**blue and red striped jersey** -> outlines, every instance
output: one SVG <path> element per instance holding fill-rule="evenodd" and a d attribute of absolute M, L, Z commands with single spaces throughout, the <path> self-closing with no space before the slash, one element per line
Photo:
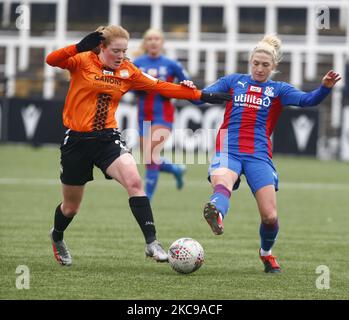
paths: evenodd
<path fill-rule="evenodd" d="M 270 137 L 274 129 L 282 110 L 282 106 L 292 105 L 305 107 L 308 106 L 313 106 L 321 102 L 331 90 L 322 86 L 312 92 L 306 93 L 295 88 L 288 83 L 270 80 L 263 83 L 254 81 L 250 74 L 233 74 L 221 78 L 211 85 L 203 90 L 206 92 L 230 92 L 233 96 L 232 101 L 227 103 L 223 122 L 219 130 L 216 141 L 216 152 L 228 152 L 234 154 L 252 154 L 258 156 L 267 156 L 272 157 L 272 147 Z"/>
<path fill-rule="evenodd" d="M 170 59 L 162 55 L 158 57 L 154 58 L 147 55 L 143 55 L 134 60 L 135 65 L 144 72 L 163 81 L 173 82 L 176 78 L 178 82 L 189 78 L 187 73 L 179 62 Z M 139 121 L 173 122 L 174 118 L 174 107 L 168 98 L 166 98 L 158 94 L 142 92 L 138 92 L 138 115 Z"/>

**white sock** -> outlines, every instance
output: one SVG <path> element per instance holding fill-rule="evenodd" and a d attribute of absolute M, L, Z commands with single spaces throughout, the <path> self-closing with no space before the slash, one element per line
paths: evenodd
<path fill-rule="evenodd" d="M 264 251 L 261 247 L 260 252 L 261 256 L 266 256 L 271 255 L 271 249 L 267 251 Z"/>

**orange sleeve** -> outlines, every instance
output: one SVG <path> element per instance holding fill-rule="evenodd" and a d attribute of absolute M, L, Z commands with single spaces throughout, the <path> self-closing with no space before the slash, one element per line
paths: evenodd
<path fill-rule="evenodd" d="M 59 67 L 63 69 L 67 69 L 71 71 L 75 69 L 79 62 L 79 58 L 78 60 L 76 45 L 74 44 L 54 51 L 49 54 L 46 59 L 46 63 L 53 67 Z"/>
<path fill-rule="evenodd" d="M 130 80 L 131 80 L 131 89 L 136 90 L 140 90 L 148 92 L 154 92 L 162 95 L 168 98 L 172 98 L 192 100 L 200 100 L 201 95 L 201 91 L 196 89 L 192 89 L 184 86 L 171 83 L 159 80 L 148 75 L 142 72 L 138 69 L 135 73 Z"/>

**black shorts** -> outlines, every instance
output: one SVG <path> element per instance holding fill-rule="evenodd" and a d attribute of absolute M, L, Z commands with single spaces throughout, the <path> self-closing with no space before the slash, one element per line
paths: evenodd
<path fill-rule="evenodd" d="M 119 131 L 116 129 L 104 129 L 104 130 L 92 132 L 79 132 L 68 130 L 67 131 L 60 147 L 61 153 L 61 172 L 60 179 L 63 184 L 80 186 L 93 179 L 93 171 L 94 165 L 101 169 L 107 179 L 111 179 L 106 172 L 107 168 L 121 155 L 130 152 L 125 143 L 121 138 Z"/>

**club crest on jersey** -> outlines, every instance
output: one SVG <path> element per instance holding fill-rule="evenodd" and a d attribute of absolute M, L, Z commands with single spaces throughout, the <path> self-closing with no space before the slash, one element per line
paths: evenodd
<path fill-rule="evenodd" d="M 262 92 L 262 88 L 260 87 L 254 86 L 250 86 L 250 91 L 252 92 L 261 93 Z"/>
<path fill-rule="evenodd" d="M 268 85 L 265 89 L 265 93 L 264 93 L 265 95 L 270 97 L 274 97 L 274 87 L 270 87 Z"/>
<path fill-rule="evenodd" d="M 130 74 L 129 76 L 129 71 L 127 69 L 123 69 L 121 70 L 120 71 L 120 76 L 123 78 L 129 78 Z"/>
<path fill-rule="evenodd" d="M 114 72 L 112 71 L 103 69 L 103 75 L 105 75 L 114 76 Z"/>

